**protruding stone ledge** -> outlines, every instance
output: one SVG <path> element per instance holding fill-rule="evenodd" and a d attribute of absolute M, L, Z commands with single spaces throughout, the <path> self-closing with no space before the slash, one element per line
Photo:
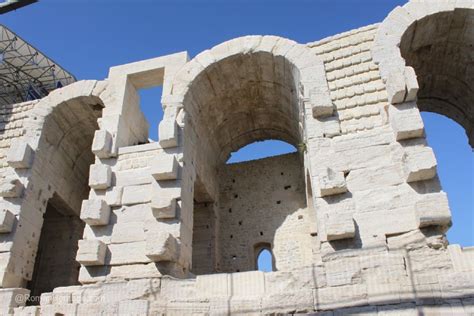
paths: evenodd
<path fill-rule="evenodd" d="M 451 223 L 451 214 L 446 193 L 440 192 L 441 193 L 424 194 L 421 200 L 417 201 L 415 206 L 418 224 L 419 228 L 434 225 L 446 226 L 447 228 Z"/>
<path fill-rule="evenodd" d="M 170 148 L 177 147 L 178 145 L 178 126 L 176 121 L 174 120 L 162 120 L 159 125 L 159 144 L 160 144 L 162 148 Z"/>
<path fill-rule="evenodd" d="M 415 102 L 407 102 L 401 104 L 389 106 L 389 118 L 394 131 L 395 135 L 397 141 L 402 140 L 416 138 L 424 136 L 424 125 L 419 111 Z"/>
<path fill-rule="evenodd" d="M 162 193 L 152 198 L 151 206 L 154 217 L 158 219 L 171 219 L 176 218 L 177 202 L 176 197 L 170 195 L 164 192 L 159 192 Z"/>
<path fill-rule="evenodd" d="M 401 71 L 391 71 L 388 75 L 386 82 L 386 89 L 388 96 L 388 100 L 391 104 L 395 104 L 404 102 L 406 93 L 405 76 Z"/>
<path fill-rule="evenodd" d="M 19 197 L 22 195 L 24 187 L 20 180 L 16 178 L 12 177 L 6 177 L 2 182 L 0 185 L 0 197 L 10 198 L 14 198 Z"/>
<path fill-rule="evenodd" d="M 90 226 L 97 226 L 106 225 L 109 223 L 110 213 L 110 207 L 102 200 L 95 199 L 91 200 L 84 200 L 82 203 L 81 213 L 80 218 Z"/>
<path fill-rule="evenodd" d="M 92 189 L 101 190 L 109 188 L 111 186 L 112 172 L 110 166 L 99 164 L 95 164 L 90 166 L 89 175 L 89 185 Z"/>
<path fill-rule="evenodd" d="M 337 172 L 327 167 L 321 174 L 317 176 L 318 180 L 318 189 L 317 196 L 320 197 L 328 196 L 342 193 L 347 192 L 347 188 L 345 178 L 343 172 Z"/>
<path fill-rule="evenodd" d="M 168 261 L 173 261 L 177 259 L 178 255 L 178 243 L 175 237 L 168 232 L 164 231 L 148 231 L 146 238 L 146 256 L 155 262 Z"/>
<path fill-rule="evenodd" d="M 430 147 L 412 146 L 414 147 L 406 147 L 405 150 L 406 151 L 403 160 L 404 165 L 403 166 L 406 179 L 407 182 L 411 182 L 427 180 L 434 178 L 436 175 L 436 170 L 437 164 L 436 159 L 432 150 Z"/>
<path fill-rule="evenodd" d="M 8 152 L 7 157 L 7 161 L 10 166 L 14 168 L 22 169 L 26 169 L 31 167 L 33 161 L 34 155 L 34 151 L 29 144 L 23 141 L 18 141 L 13 143 Z"/>
<path fill-rule="evenodd" d="M 321 118 L 325 117 L 332 116 L 334 112 L 334 106 L 331 99 L 329 95 L 329 90 L 324 92 L 326 93 L 314 91 L 310 91 L 310 102 L 312 109 L 312 114 L 314 118 Z"/>
<path fill-rule="evenodd" d="M 79 240 L 78 244 L 79 248 L 77 253 L 76 260 L 80 263 L 85 266 L 90 266 L 103 265 L 105 261 L 105 258 L 107 246 L 103 242 L 99 240 Z"/>
<path fill-rule="evenodd" d="M 405 67 L 405 71 L 404 76 L 405 74 L 406 90 L 406 94 L 405 101 L 414 101 L 416 100 L 419 87 L 416 74 L 414 69 L 413 68 L 408 66 L 409 67 Z"/>
<path fill-rule="evenodd" d="M 329 215 L 326 222 L 326 230 L 327 240 L 330 241 L 345 239 L 352 238 L 355 236 L 355 225 L 352 216 L 353 215 L 349 213 L 345 213 L 337 212 Z"/>
<path fill-rule="evenodd" d="M 14 222 L 15 222 L 15 215 L 8 210 L 4 209 L 0 211 L 0 233 L 9 233 L 12 231 Z"/>
<path fill-rule="evenodd" d="M 108 158 L 112 156 L 112 145 L 113 141 L 112 136 L 108 131 L 104 130 L 97 130 L 94 135 L 94 137 L 92 145 L 92 151 L 97 157 L 102 158 Z"/>
<path fill-rule="evenodd" d="M 178 161 L 174 155 L 163 154 L 159 157 L 153 161 L 153 164 L 151 168 L 151 173 L 153 177 L 157 180 L 173 180 L 178 179 L 179 165 Z"/>

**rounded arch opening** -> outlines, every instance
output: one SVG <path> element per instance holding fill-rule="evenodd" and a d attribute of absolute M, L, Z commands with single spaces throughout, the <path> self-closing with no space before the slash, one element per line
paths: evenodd
<path fill-rule="evenodd" d="M 470 145 L 474 148 L 474 87 L 472 83 L 474 79 L 474 10 L 458 8 L 454 10 L 439 12 L 422 18 L 411 24 L 402 35 L 400 43 L 400 52 L 407 65 L 413 67 L 417 76 L 419 87 L 417 95 L 417 104 L 420 110 L 444 115 L 463 126 L 468 136 Z"/>
<path fill-rule="evenodd" d="M 97 120 L 102 114 L 103 105 L 100 99 L 95 97 L 75 97 L 62 102 L 54 106 L 51 111 L 45 118 L 38 143 L 32 170 L 27 198 L 33 209 L 23 209 L 22 212 L 42 212 L 42 224 L 39 231 L 34 233 L 36 249 L 31 248 L 33 260 L 29 261 L 26 278 L 28 280 L 27 287 L 34 296 L 47 292 L 52 292 L 54 288 L 79 284 L 79 271 L 80 265 L 76 260 L 78 241 L 83 235 L 85 224 L 80 218 L 82 200 L 87 199 L 89 191 L 89 169 L 95 158 L 91 148 L 95 131 L 99 128 Z M 39 302 L 30 302 L 34 304 Z"/>
<path fill-rule="evenodd" d="M 274 249 L 274 259 L 279 268 L 289 269 L 305 260 L 303 247 L 310 241 L 303 241 L 295 247 L 295 259 L 290 263 L 289 243 L 295 243 L 282 237 L 292 224 L 301 228 L 301 233 L 296 239 L 310 238 L 308 223 L 303 155 L 296 150 L 303 142 L 303 106 L 301 96 L 300 71 L 291 61 L 282 55 L 276 55 L 269 51 L 247 51 L 243 46 L 242 51 L 215 61 L 198 73 L 190 83 L 184 96 L 184 161 L 183 174 L 189 178 L 192 185 L 189 198 L 183 197 L 183 210 L 189 209 L 192 231 L 192 239 L 189 244 L 189 250 L 192 255 L 192 273 L 199 274 L 222 272 L 238 272 L 255 270 L 255 255 L 252 245 L 278 240 L 279 248 Z M 280 141 L 294 148 L 293 153 L 235 164 L 226 164 L 232 153 L 250 144 L 267 140 Z M 192 201 L 192 205 L 186 206 L 185 201 Z M 201 55 L 198 60 L 205 59 Z"/>
<path fill-rule="evenodd" d="M 269 272 L 276 271 L 275 267 L 274 256 L 273 256 L 271 244 L 267 243 L 261 243 L 254 246 L 255 260 L 255 270 L 256 270 L 264 272 Z"/>

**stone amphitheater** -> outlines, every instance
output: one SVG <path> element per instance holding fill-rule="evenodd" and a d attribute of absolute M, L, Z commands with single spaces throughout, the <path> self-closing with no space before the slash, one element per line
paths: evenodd
<path fill-rule="evenodd" d="M 184 315 L 273 314 L 474 315 L 474 249 L 447 243 L 446 234 L 452 223 L 447 196 L 439 184 L 434 153 L 426 143 L 420 111 L 437 112 L 462 125 L 474 147 L 474 1 L 413 0 L 395 9 L 382 22 L 306 44 L 275 36 L 247 36 L 224 42 L 191 58 L 184 52 L 113 67 L 104 81 L 80 81 L 54 91 L 40 100 L 2 106 L 0 120 L 0 315 Z M 230 154 L 249 143 L 269 139 L 283 140 L 300 148 L 296 153 L 236 164 L 225 164 Z M 148 124 L 141 110 L 138 89 L 162 85 L 163 118 L 159 124 L 159 142 L 148 141 Z M 256 257 L 262 249 L 272 250 L 274 272 L 256 271 Z"/>

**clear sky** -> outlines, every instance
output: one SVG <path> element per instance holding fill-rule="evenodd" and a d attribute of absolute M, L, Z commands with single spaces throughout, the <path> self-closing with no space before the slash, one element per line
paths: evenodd
<path fill-rule="evenodd" d="M 149 0 L 66 0 L 40 0 L 39 2 L 16 11 L 0 16 L 0 23 L 4 24 L 73 74 L 79 79 L 102 79 L 107 77 L 108 67 L 186 50 L 192 56 L 226 40 L 245 35 L 277 35 L 303 43 L 317 40 L 362 26 L 382 21 L 395 6 L 401 5 L 406 1 L 388 0 L 244 0 L 239 1 L 217 0 L 202 1 L 198 0 L 153 1 Z M 464 131 L 458 124 L 437 115 L 423 113 L 429 143 L 437 153 L 439 174 L 444 189 L 449 195 L 454 225 L 448 235 L 451 242 L 463 245 L 474 245 L 474 155 L 468 145 Z M 157 124 L 162 115 L 159 102 L 161 89 L 142 91 L 142 107 L 151 125 L 150 138 L 157 139 Z M 257 157 L 262 153 L 275 154 L 293 149 L 289 146 L 274 142 L 267 142 L 245 148 L 232 157 L 232 161 L 246 160 Z"/>

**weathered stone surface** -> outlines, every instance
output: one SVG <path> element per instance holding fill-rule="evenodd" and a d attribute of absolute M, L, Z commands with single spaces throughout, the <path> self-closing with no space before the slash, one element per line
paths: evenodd
<path fill-rule="evenodd" d="M 347 191 L 346 183 L 345 178 L 343 172 L 338 172 L 328 168 L 321 172 L 321 173 L 318 177 L 318 184 L 319 192 L 318 196 L 322 197 L 332 195 L 343 193 Z"/>
<path fill-rule="evenodd" d="M 397 140 L 411 139 L 412 138 L 422 137 L 424 133 L 424 125 L 420 114 L 417 106 L 415 102 L 408 102 L 401 104 L 393 105 L 389 106 L 389 113 L 390 121 L 394 130 Z"/>
<path fill-rule="evenodd" d="M 9 150 L 7 157 L 7 161 L 10 166 L 14 168 L 22 169 L 26 168 L 30 168 L 33 161 L 34 155 L 34 151 L 28 143 L 24 142 L 15 142 Z"/>
<path fill-rule="evenodd" d="M 154 216 L 158 219 L 171 219 L 176 217 L 177 202 L 176 197 L 168 196 L 163 191 L 163 195 L 154 196 L 151 203 L 151 207 L 153 211 Z"/>
<path fill-rule="evenodd" d="M 15 215 L 11 212 L 9 210 L 3 209 L 4 210 L 0 210 L 0 233 L 9 233 L 12 231 L 13 225 L 15 221 Z"/>
<path fill-rule="evenodd" d="M 174 236 L 167 232 L 161 231 L 156 232 L 148 232 L 146 238 L 146 256 L 156 262 L 167 261 L 171 261 L 175 259 L 177 255 L 178 249 L 178 245 L 177 241 Z"/>
<path fill-rule="evenodd" d="M 413 182 L 417 181 L 428 180 L 436 176 L 436 170 L 437 164 L 436 159 L 433 152 L 431 148 L 427 147 L 417 146 L 412 146 L 405 148 L 405 155 L 403 158 L 404 166 L 403 166 L 407 182 Z"/>
<path fill-rule="evenodd" d="M 23 185 L 19 179 L 11 177 L 7 178 L 3 178 L 2 183 L 0 185 L 0 197 L 11 198 L 19 197 L 22 195 L 23 191 Z"/>
<path fill-rule="evenodd" d="M 425 194 L 420 200 L 416 202 L 416 213 L 418 222 L 420 228 L 432 225 L 450 226 L 451 222 L 451 213 L 449 208 L 447 196 L 443 191 L 439 193 Z"/>
<path fill-rule="evenodd" d="M 174 180 L 178 178 L 178 174 L 179 164 L 175 156 L 171 155 L 164 154 L 154 160 L 151 168 L 151 173 L 153 177 L 157 180 Z"/>
<path fill-rule="evenodd" d="M 104 200 L 94 199 L 92 200 L 85 200 L 82 202 L 81 213 L 80 218 L 88 224 L 88 225 L 93 226 L 107 225 L 109 223 L 110 213 L 110 208 Z"/>
<path fill-rule="evenodd" d="M 79 247 L 76 259 L 78 262 L 85 266 L 90 266 L 103 265 L 105 261 L 105 258 L 107 246 L 102 242 L 98 240 L 79 240 Z"/>
<path fill-rule="evenodd" d="M 89 186 L 92 188 L 97 190 L 106 189 L 111 186 L 112 172 L 110 166 L 99 164 L 93 164 L 95 165 L 91 165 L 89 173 Z"/>
<path fill-rule="evenodd" d="M 472 45 L 472 3 L 468 1 L 413 1 L 394 9 L 381 24 L 375 24 L 305 45 L 276 36 L 246 36 L 225 42 L 190 59 L 185 52 L 112 67 L 105 81 L 81 81 L 55 90 L 42 100 L 0 106 L 0 205 L 0 244 L 0 315 L 140 315 L 315 314 L 328 315 L 365 314 L 473 314 L 474 248 L 448 244 L 445 234 L 452 222 L 447 199 L 436 176 L 436 159 L 426 143 L 420 111 L 436 112 L 457 120 L 473 138 L 470 83 L 469 50 Z M 231 154 L 249 143 L 275 138 L 296 145 L 296 153 L 241 163 L 225 164 Z M 159 142 L 148 140 L 148 125 L 141 109 L 139 89 L 163 85 L 162 105 L 165 114 L 159 125 Z M 42 293 L 40 306 L 18 306 L 15 295 L 28 293 L 16 287 L 29 285 L 35 295 L 54 288 L 52 293 Z M 270 252 L 272 272 L 256 271 L 263 250 Z"/>
<path fill-rule="evenodd" d="M 327 240 L 331 241 L 333 240 L 337 240 L 351 238 L 355 237 L 355 227 L 353 219 L 352 214 L 348 213 L 332 213 L 328 215 L 328 219 L 326 224 L 326 228 Z"/>
<path fill-rule="evenodd" d="M 108 131 L 104 130 L 97 130 L 94 135 L 94 137 L 92 145 L 92 151 L 97 157 L 102 158 L 107 158 L 111 156 L 112 154 L 112 137 L 110 133 Z"/>

